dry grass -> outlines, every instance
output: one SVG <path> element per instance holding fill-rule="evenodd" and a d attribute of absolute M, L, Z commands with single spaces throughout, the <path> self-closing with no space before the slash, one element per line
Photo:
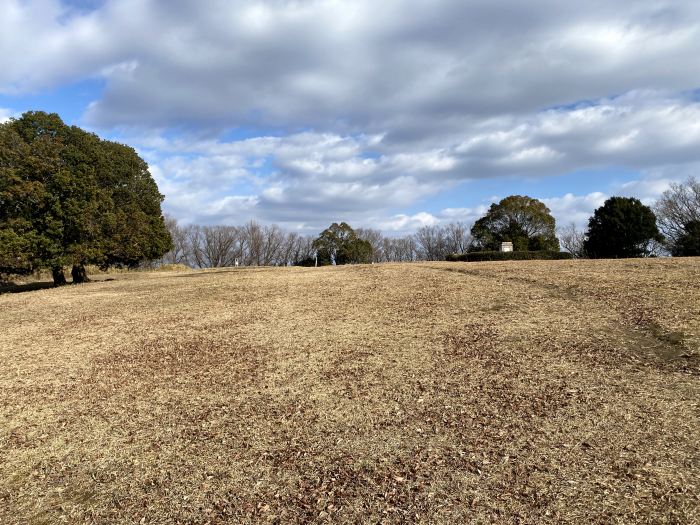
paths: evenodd
<path fill-rule="evenodd" d="M 241 269 L 206 272 L 115 275 L 116 281 L 0 296 L 0 523 L 700 523 L 700 259 L 668 260 L 394 264 L 316 269 Z"/>

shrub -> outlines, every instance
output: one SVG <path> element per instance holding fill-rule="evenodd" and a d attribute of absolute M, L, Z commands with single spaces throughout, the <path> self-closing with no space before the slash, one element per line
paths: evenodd
<path fill-rule="evenodd" d="M 539 251 L 514 251 L 510 252 L 492 251 L 486 251 L 472 252 L 460 254 L 449 254 L 446 260 L 455 262 L 460 261 L 467 262 L 490 261 L 523 260 L 565 260 L 572 259 L 572 255 L 567 252 L 561 252 L 549 250 L 543 250 Z"/>

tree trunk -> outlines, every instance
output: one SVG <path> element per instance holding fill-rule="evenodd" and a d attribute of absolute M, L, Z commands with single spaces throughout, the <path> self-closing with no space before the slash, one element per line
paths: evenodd
<path fill-rule="evenodd" d="M 52 268 L 52 275 L 54 283 L 54 286 L 62 286 L 67 284 L 63 269 L 63 267 L 56 266 Z"/>
<path fill-rule="evenodd" d="M 82 264 L 72 266 L 71 274 L 73 280 L 73 284 L 85 283 L 90 281 L 87 275 L 85 268 Z"/>

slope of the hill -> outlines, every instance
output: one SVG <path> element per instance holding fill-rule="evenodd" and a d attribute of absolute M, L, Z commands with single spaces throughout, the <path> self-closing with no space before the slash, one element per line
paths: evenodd
<path fill-rule="evenodd" d="M 393 264 L 329 268 L 237 269 L 190 273 L 122 275 L 115 281 L 0 296 L 0 523 L 302 523 L 592 523 L 631 522 L 690 523 L 700 521 L 700 259 L 664 260 Z"/>

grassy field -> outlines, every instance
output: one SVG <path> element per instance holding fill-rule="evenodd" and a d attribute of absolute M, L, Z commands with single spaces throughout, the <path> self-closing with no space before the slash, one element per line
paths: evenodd
<path fill-rule="evenodd" d="M 700 259 L 662 260 L 395 264 L 314 269 L 272 268 L 114 275 L 114 281 L 0 296 L 0 523 L 700 523 Z"/>

